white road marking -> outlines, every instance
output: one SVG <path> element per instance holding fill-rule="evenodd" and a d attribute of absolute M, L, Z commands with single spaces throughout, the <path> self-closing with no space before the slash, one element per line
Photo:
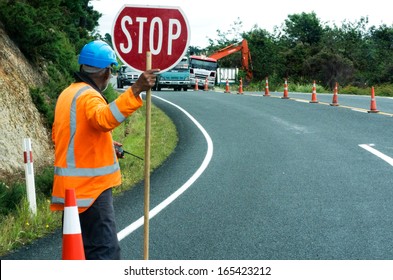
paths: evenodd
<path fill-rule="evenodd" d="M 368 113 L 368 111 L 364 109 L 354 108 L 350 109 L 353 111 L 364 113 Z"/>
<path fill-rule="evenodd" d="M 213 142 L 210 136 L 199 122 L 190 114 L 185 110 L 179 106 L 171 102 L 157 96 L 153 96 L 177 108 L 185 114 L 198 128 L 203 134 L 206 140 L 207 144 L 207 152 L 203 161 L 201 165 L 193 175 L 193 176 L 188 179 L 186 183 L 173 193 L 167 198 L 155 207 L 149 211 L 149 219 L 151 219 L 160 212 L 166 207 L 170 204 L 182 194 L 198 179 L 207 167 L 211 160 L 213 153 Z M 140 227 L 144 224 L 144 216 L 143 216 L 122 230 L 117 234 L 119 242 L 120 241 L 127 236 Z"/>
<path fill-rule="evenodd" d="M 311 103 L 307 100 L 301 99 L 292 99 L 298 102 L 307 103 Z"/>
<path fill-rule="evenodd" d="M 359 146 L 364 149 L 368 151 L 376 156 L 380 158 L 392 166 L 393 166 L 393 158 L 390 157 L 382 153 L 374 148 L 370 147 L 375 145 L 373 144 L 360 144 Z"/>

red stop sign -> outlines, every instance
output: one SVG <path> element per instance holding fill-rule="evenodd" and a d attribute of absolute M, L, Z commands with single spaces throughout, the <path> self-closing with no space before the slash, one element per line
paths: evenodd
<path fill-rule="evenodd" d="M 190 38 L 190 30 L 188 22 L 180 7 L 147 6 L 133 5 L 124 5 L 118 13 L 115 19 L 112 30 L 112 40 L 113 46 L 117 54 L 123 62 L 138 71 L 146 71 L 146 52 L 150 51 L 152 55 L 152 69 L 159 68 L 163 72 L 176 65 L 185 54 L 186 54 Z"/>

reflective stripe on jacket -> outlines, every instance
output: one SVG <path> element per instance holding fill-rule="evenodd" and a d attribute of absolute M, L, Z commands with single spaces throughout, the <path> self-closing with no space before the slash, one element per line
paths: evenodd
<path fill-rule="evenodd" d="M 101 94 L 84 82 L 80 82 L 72 84 L 60 94 L 56 105 L 55 116 L 52 131 L 52 137 L 55 147 L 54 178 L 51 206 L 51 210 L 64 210 L 64 196 L 66 188 L 75 188 L 77 203 L 80 212 L 85 211 L 104 190 L 121 184 L 121 177 L 119 164 L 113 144 L 111 131 L 142 105 L 141 97 L 134 97 L 131 87 L 114 101 L 108 104 Z"/>

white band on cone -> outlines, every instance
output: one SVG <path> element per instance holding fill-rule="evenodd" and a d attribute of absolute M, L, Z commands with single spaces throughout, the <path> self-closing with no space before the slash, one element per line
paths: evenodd
<path fill-rule="evenodd" d="M 77 206 L 73 206 L 71 207 L 65 207 L 64 210 L 64 217 L 63 230 L 63 234 L 81 234 L 81 229 L 79 221 L 79 215 Z"/>

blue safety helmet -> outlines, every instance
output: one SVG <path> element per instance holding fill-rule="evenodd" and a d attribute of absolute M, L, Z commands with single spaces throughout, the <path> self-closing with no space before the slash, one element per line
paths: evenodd
<path fill-rule="evenodd" d="M 100 68 L 104 68 L 109 67 L 113 64 L 118 65 L 115 53 L 109 45 L 103 41 L 99 40 L 90 42 L 83 47 L 79 56 L 78 62 L 81 66 L 82 64 Z"/>

